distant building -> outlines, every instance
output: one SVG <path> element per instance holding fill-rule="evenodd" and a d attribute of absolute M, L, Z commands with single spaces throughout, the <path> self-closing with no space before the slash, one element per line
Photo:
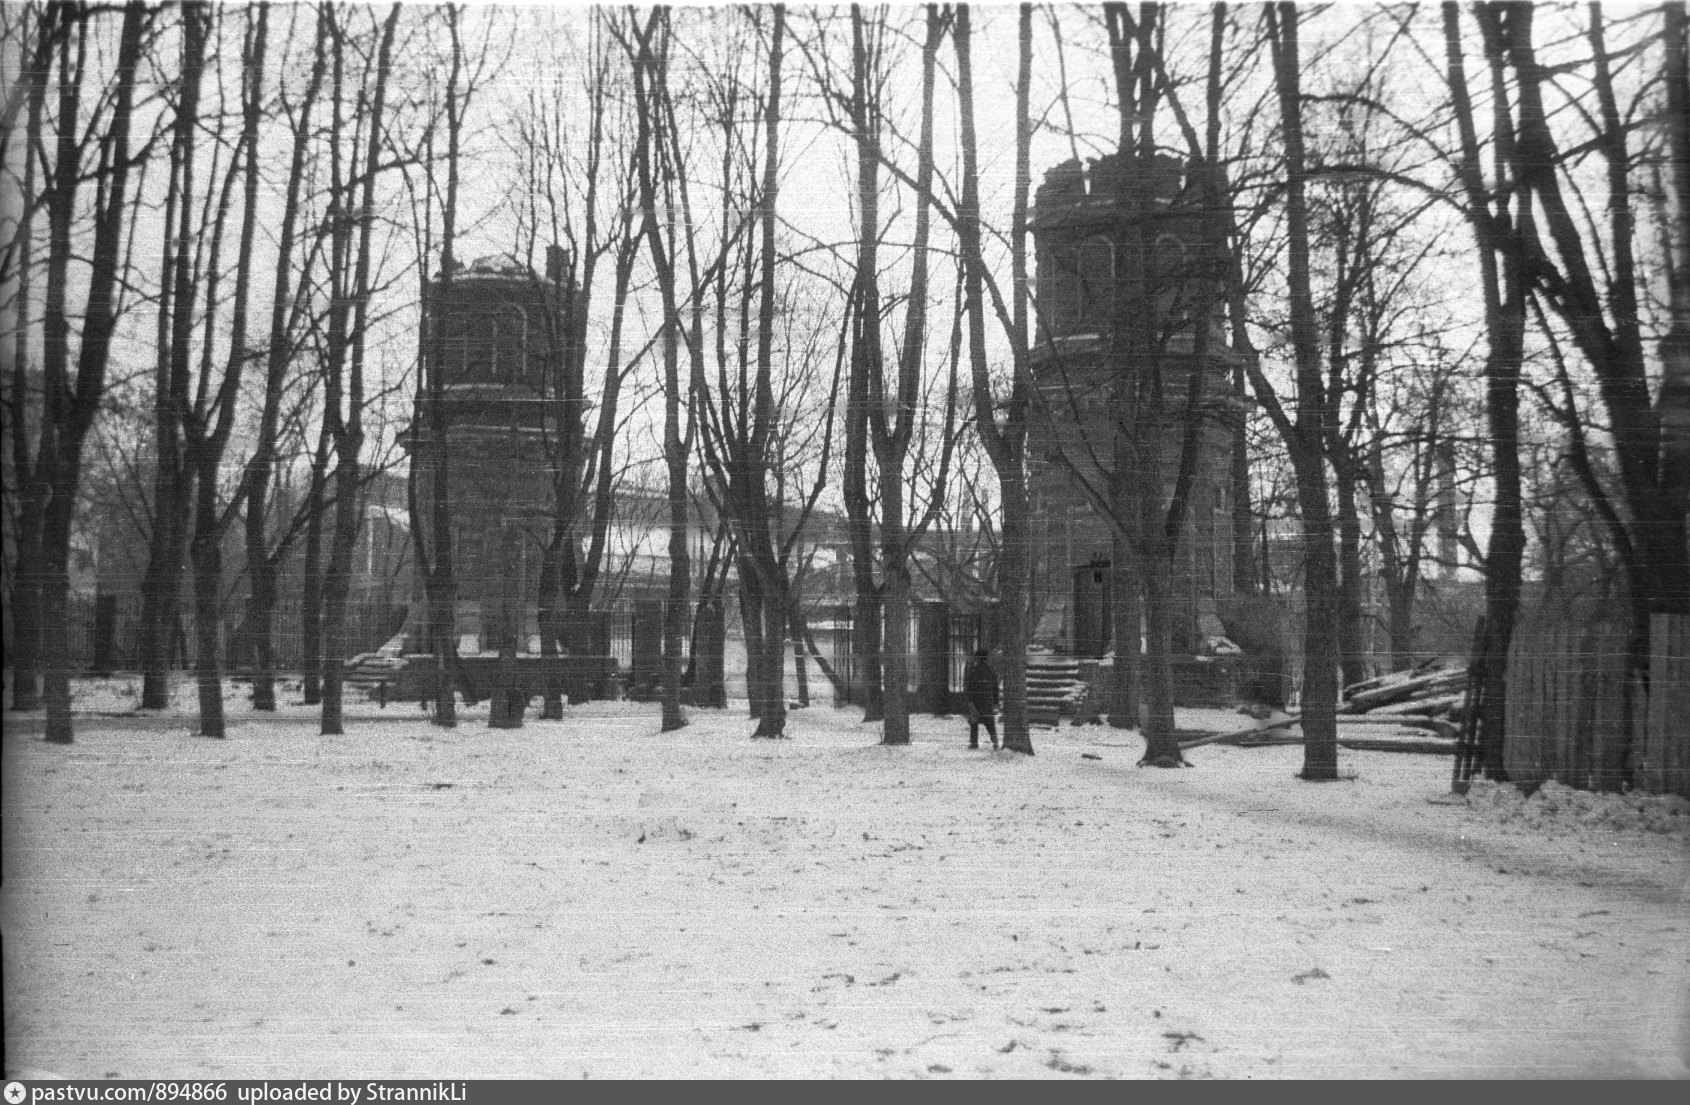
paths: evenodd
<path fill-rule="evenodd" d="M 518 652 L 539 648 L 538 599 L 542 553 L 552 531 L 554 469 L 567 449 L 584 449 L 584 404 L 570 405 L 566 353 L 574 339 L 567 319 L 570 296 L 562 253 L 553 247 L 545 279 L 524 268 L 482 262 L 426 285 L 424 305 L 422 397 L 405 443 L 415 465 L 419 514 L 427 520 L 433 493 L 427 457 L 434 433 L 428 396 L 436 383 L 440 386 L 457 597 L 453 625 L 462 649 L 490 650 L 514 631 Z M 667 598 L 669 566 L 669 510 L 666 488 L 632 485 L 618 488 L 594 605 Z M 688 537 L 696 593 L 720 526 L 713 510 L 696 496 L 689 502 Z M 405 649 L 424 652 L 428 647 L 426 594 L 420 574 L 414 583 Z M 812 519 L 812 531 L 834 535 L 839 526 Z"/>
<path fill-rule="evenodd" d="M 1112 543 L 1111 523 L 1083 487 L 1106 489 L 1119 429 L 1111 407 L 1126 373 L 1148 371 L 1149 365 L 1119 365 L 1112 349 L 1118 275 L 1124 272 L 1122 251 L 1140 238 L 1129 220 L 1121 157 L 1109 154 L 1084 166 L 1072 160 L 1051 169 L 1038 189 L 1031 223 L 1036 250 L 1037 332 L 1030 360 L 1040 406 L 1029 447 L 1035 578 L 1042 613 L 1034 637 L 1084 656 L 1098 656 L 1111 649 Z M 1163 377 L 1161 426 L 1164 499 L 1172 492 L 1194 376 L 1200 388 L 1195 409 L 1199 431 L 1196 475 L 1190 486 L 1173 572 L 1175 653 L 1198 654 L 1224 633 L 1216 615 L 1216 597 L 1233 590 L 1230 458 L 1235 429 L 1246 407 L 1234 379 L 1237 362 L 1220 321 L 1223 234 L 1199 201 L 1200 186 L 1178 160 L 1159 156 L 1141 173 L 1150 193 L 1142 206 L 1155 252 L 1146 279 L 1163 325 L 1151 338 Z"/>
<path fill-rule="evenodd" d="M 567 289 L 560 249 L 551 248 L 546 279 L 522 267 L 481 262 L 425 285 L 423 311 L 423 364 L 417 418 L 405 439 L 414 463 L 428 455 L 436 430 L 429 397 L 437 385 L 441 394 L 457 600 L 455 629 L 487 646 L 497 637 L 514 632 L 521 647 L 538 634 L 536 595 L 541 551 L 551 530 L 552 454 L 559 446 L 559 425 L 582 412 L 564 409 L 562 383 L 568 342 Z M 418 579 L 407 643 L 418 651 L 427 648 L 425 595 Z M 417 494 L 421 515 L 428 518 L 433 492 L 429 465 L 417 465 Z"/>

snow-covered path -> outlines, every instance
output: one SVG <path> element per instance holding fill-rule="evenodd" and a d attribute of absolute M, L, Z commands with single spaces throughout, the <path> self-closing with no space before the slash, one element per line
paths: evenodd
<path fill-rule="evenodd" d="M 917 719 L 914 746 L 889 750 L 849 712 L 813 708 L 793 715 L 791 741 L 750 742 L 743 718 L 702 713 L 681 733 L 658 735 L 653 707 L 594 704 L 517 731 L 488 731 L 478 717 L 445 734 L 404 713 L 324 739 L 307 720 L 244 723 L 224 743 L 189 737 L 182 723 L 84 720 L 75 746 L 44 745 L 37 725 L 10 718 L 4 742 L 3 907 L 7 1066 L 80 1077 L 1193 1076 L 1690 1076 L 1690 864 L 1682 814 L 1661 816 L 1665 832 L 1490 798 L 1470 805 L 1449 799 L 1446 757 L 1343 751 L 1344 783 L 1299 783 L 1300 748 L 1198 748 L 1187 771 L 1136 770 L 1137 738 L 1097 727 L 1036 734 L 1037 758 L 967 751 L 960 720 Z"/>

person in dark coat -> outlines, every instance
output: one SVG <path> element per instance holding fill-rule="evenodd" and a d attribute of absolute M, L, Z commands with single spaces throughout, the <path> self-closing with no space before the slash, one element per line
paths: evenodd
<path fill-rule="evenodd" d="M 964 689 L 968 704 L 969 734 L 969 749 L 979 748 L 979 726 L 984 724 L 994 750 L 999 748 L 994 716 L 998 706 L 1000 690 L 999 676 L 990 662 L 988 650 L 982 647 L 976 651 L 964 673 Z"/>

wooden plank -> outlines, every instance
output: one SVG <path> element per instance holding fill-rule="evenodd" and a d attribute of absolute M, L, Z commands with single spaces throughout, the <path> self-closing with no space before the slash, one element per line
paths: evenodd
<path fill-rule="evenodd" d="M 1669 725 L 1676 725 L 1676 733 L 1671 733 L 1663 726 L 1663 739 L 1669 741 L 1673 753 L 1670 758 L 1672 774 L 1667 783 L 1669 790 L 1690 798 L 1690 726 L 1685 725 L 1685 719 L 1690 717 L 1690 617 L 1678 616 L 1671 619 L 1669 653 L 1673 670 L 1669 675 L 1670 700 L 1668 712 Z"/>
<path fill-rule="evenodd" d="M 1536 625 L 1523 627 L 1513 643 L 1509 665 L 1506 763 L 1510 776 L 1518 782 L 1536 782 L 1548 777 L 1551 767 L 1550 751 L 1553 737 L 1553 654 L 1555 639 L 1552 630 Z"/>
<path fill-rule="evenodd" d="M 1623 633 L 1609 627 L 1595 635 L 1596 653 L 1591 659 L 1593 679 L 1591 711 L 1592 719 L 1586 740 L 1588 759 L 1584 767 L 1585 785 L 1597 791 L 1611 792 L 1620 790 L 1628 735 L 1625 724 L 1627 651 L 1628 643 Z"/>
<path fill-rule="evenodd" d="M 1584 693 L 1577 660 L 1578 649 L 1573 630 L 1558 626 L 1554 654 L 1554 689 L 1555 711 L 1553 732 L 1551 777 L 1566 782 L 1571 774 L 1571 750 L 1580 722 L 1580 708 Z"/>
<path fill-rule="evenodd" d="M 1690 725 L 1685 722 L 1690 716 L 1690 616 L 1668 616 L 1669 700 L 1661 738 L 1670 751 L 1665 761 L 1670 765 L 1670 773 L 1664 784 L 1664 789 L 1690 798 Z"/>
<path fill-rule="evenodd" d="M 1690 617 L 1682 615 L 1655 615 L 1651 620 L 1650 692 L 1647 712 L 1645 762 L 1647 766 L 1640 784 L 1657 793 L 1674 793 L 1690 798 L 1690 647 Z"/>

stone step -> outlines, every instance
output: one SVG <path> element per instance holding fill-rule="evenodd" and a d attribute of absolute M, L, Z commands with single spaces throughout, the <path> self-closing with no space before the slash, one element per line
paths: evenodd
<path fill-rule="evenodd" d="M 1037 657 L 1030 657 L 1026 669 L 1028 720 L 1030 725 L 1053 729 L 1059 726 L 1061 716 L 1070 709 L 1074 694 L 1086 684 L 1079 679 L 1080 667 L 1078 661 L 1060 657 L 1042 655 Z"/>

